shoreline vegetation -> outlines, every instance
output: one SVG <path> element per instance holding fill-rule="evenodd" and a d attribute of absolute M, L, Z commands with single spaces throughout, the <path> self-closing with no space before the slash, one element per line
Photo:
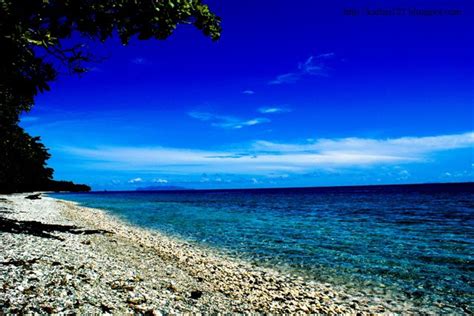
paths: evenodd
<path fill-rule="evenodd" d="M 44 196 L 40 199 L 26 199 L 27 194 L 0 195 L 0 245 L 3 250 L 0 256 L 0 311 L 6 314 L 19 313 L 61 313 L 66 312 L 158 315 L 165 313 L 216 313 L 221 312 L 244 313 L 252 312 L 341 314 L 416 313 L 421 310 L 407 302 L 396 302 L 369 296 L 354 296 L 326 283 L 318 283 L 266 268 L 258 267 L 252 264 L 173 237 L 129 225 L 99 209 L 85 208 L 70 202 Z"/>
<path fill-rule="evenodd" d="M 91 187 L 85 184 L 76 184 L 71 181 L 57 180 L 46 179 L 37 183 L 35 182 L 27 182 L 19 184 L 14 184 L 6 182 L 4 183 L 0 183 L 0 194 L 23 193 L 40 191 L 45 192 L 87 192 L 91 191 Z"/>

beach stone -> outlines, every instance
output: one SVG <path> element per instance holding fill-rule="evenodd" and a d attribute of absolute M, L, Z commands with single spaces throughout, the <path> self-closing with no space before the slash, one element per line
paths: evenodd
<path fill-rule="evenodd" d="M 190 297 L 193 299 L 197 299 L 201 298 L 202 294 L 203 294 L 202 291 L 198 290 L 195 290 L 191 292 Z"/>

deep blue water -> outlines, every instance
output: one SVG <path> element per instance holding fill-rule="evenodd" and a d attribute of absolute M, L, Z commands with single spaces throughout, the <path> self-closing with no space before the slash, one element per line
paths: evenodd
<path fill-rule="evenodd" d="M 472 312 L 474 297 L 474 184 L 451 185 L 395 186 L 253 190 L 158 192 L 113 192 L 66 194 L 54 194 L 53 196 L 78 202 L 85 206 L 101 208 L 133 224 L 157 230 L 220 249 L 263 265 L 276 267 L 306 277 L 378 295 L 394 295 L 395 299 L 409 299 L 418 304 L 434 307 L 439 302 L 458 312 Z"/>

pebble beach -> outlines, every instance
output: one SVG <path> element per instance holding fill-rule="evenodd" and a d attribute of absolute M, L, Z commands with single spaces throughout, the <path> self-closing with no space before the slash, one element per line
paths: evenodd
<path fill-rule="evenodd" d="M 238 313 L 359 314 L 417 313 L 415 307 L 368 297 L 350 295 L 329 284 L 310 281 L 267 268 L 261 267 L 161 233 L 132 226 L 108 214 L 102 210 L 82 207 L 75 204 L 42 195 L 41 199 L 31 200 L 25 198 L 27 194 L 0 195 L 0 314 L 36 313 L 40 314 L 63 313 L 96 314 L 140 314 L 151 315 L 193 313 Z"/>

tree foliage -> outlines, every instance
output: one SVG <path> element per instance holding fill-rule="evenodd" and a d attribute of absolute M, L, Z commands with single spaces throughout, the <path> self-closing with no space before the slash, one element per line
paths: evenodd
<path fill-rule="evenodd" d="M 65 67 L 72 73 L 82 73 L 86 71 L 86 63 L 94 58 L 82 43 L 67 47 L 64 42 L 76 34 L 86 38 L 104 41 L 117 35 L 125 46 L 133 36 L 143 40 L 152 39 L 166 39 L 176 28 L 178 24 L 192 24 L 213 40 L 219 39 L 220 33 L 220 21 L 201 0 L 40 0 L 0 0 L 0 134 L 0 160 L 0 187 L 17 180 L 21 182 L 23 178 L 11 179 L 16 175 L 4 168 L 14 167 L 17 173 L 20 167 L 35 160 L 36 166 L 43 165 L 43 172 L 35 169 L 35 174 L 40 178 L 51 178 L 52 170 L 45 167 L 49 155 L 39 139 L 30 136 L 17 125 L 20 113 L 31 110 L 36 95 L 50 88 L 49 83 L 57 77 L 59 64 Z M 16 164 L 17 157 L 22 161 Z"/>
<path fill-rule="evenodd" d="M 31 191 L 39 189 L 44 190 L 45 185 L 52 179 L 53 170 L 45 165 L 50 156 L 43 144 L 39 142 L 39 137 L 32 137 L 16 124 L 8 126 L 4 124 L 0 126 L 0 145 L 2 150 L 0 152 L 0 192 L 8 192 Z"/>

